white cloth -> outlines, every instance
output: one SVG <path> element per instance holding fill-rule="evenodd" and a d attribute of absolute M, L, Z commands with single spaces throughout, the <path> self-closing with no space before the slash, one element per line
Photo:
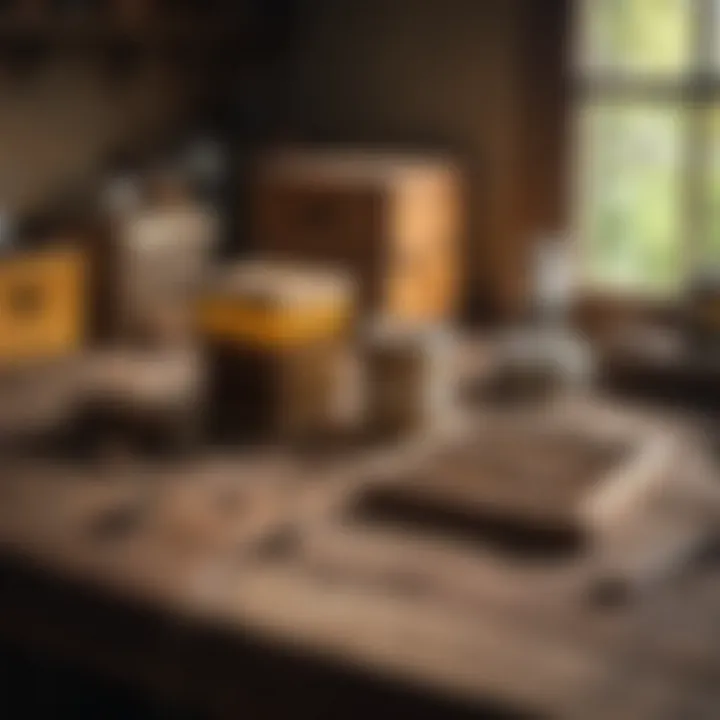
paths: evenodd
<path fill-rule="evenodd" d="M 199 207 L 186 207 L 144 211 L 130 216 L 124 221 L 120 236 L 121 276 L 121 303 L 123 319 L 126 323 L 152 326 L 158 314 L 187 302 L 193 290 L 201 281 L 209 267 L 212 253 L 218 239 L 216 218 L 211 212 Z"/>

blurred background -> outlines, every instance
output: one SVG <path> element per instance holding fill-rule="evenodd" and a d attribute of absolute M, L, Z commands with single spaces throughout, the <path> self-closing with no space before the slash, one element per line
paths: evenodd
<path fill-rule="evenodd" d="M 720 512 L 716 441 L 720 392 L 720 0 L 0 0 L 0 714 L 4 717 L 212 718 L 363 717 L 382 711 L 429 717 L 701 719 L 720 716 L 717 546 Z"/>

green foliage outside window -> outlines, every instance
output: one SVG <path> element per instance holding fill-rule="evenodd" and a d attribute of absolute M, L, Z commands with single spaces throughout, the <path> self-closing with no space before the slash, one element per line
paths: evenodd
<path fill-rule="evenodd" d="M 720 0 L 585 0 L 582 18 L 580 73 L 583 91 L 580 113 L 580 222 L 585 272 L 592 284 L 664 294 L 679 291 L 693 262 L 720 264 L 720 44 Z"/>

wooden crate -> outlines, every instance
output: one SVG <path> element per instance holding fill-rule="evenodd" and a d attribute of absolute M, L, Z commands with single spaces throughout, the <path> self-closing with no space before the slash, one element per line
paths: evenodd
<path fill-rule="evenodd" d="M 461 232 L 460 182 L 457 169 L 447 160 L 365 154 L 304 151 L 279 154 L 266 159 L 259 172 L 254 201 L 255 235 L 256 245 L 266 252 L 297 259 L 338 263 L 351 271 L 358 279 L 365 309 L 395 318 L 413 321 L 432 321 L 448 317 L 455 311 L 460 295 L 459 240 Z"/>
<path fill-rule="evenodd" d="M 85 300 L 85 258 L 79 250 L 61 249 L 13 256 L 0 260 L 0 368 L 19 364 L 46 360 L 72 353 L 80 347 L 84 336 L 86 311 Z"/>

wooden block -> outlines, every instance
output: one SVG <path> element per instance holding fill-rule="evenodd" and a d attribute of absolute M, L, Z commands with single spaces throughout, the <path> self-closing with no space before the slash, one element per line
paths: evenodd
<path fill-rule="evenodd" d="M 362 153 L 334 153 L 309 151 L 283 154 L 268 158 L 262 166 L 256 187 L 254 212 L 256 245 L 264 251 L 303 260 L 334 262 L 349 269 L 359 281 L 364 308 L 389 316 L 409 320 L 433 321 L 453 315 L 460 295 L 459 238 L 461 231 L 460 179 L 452 163 L 445 159 L 413 158 Z"/>

